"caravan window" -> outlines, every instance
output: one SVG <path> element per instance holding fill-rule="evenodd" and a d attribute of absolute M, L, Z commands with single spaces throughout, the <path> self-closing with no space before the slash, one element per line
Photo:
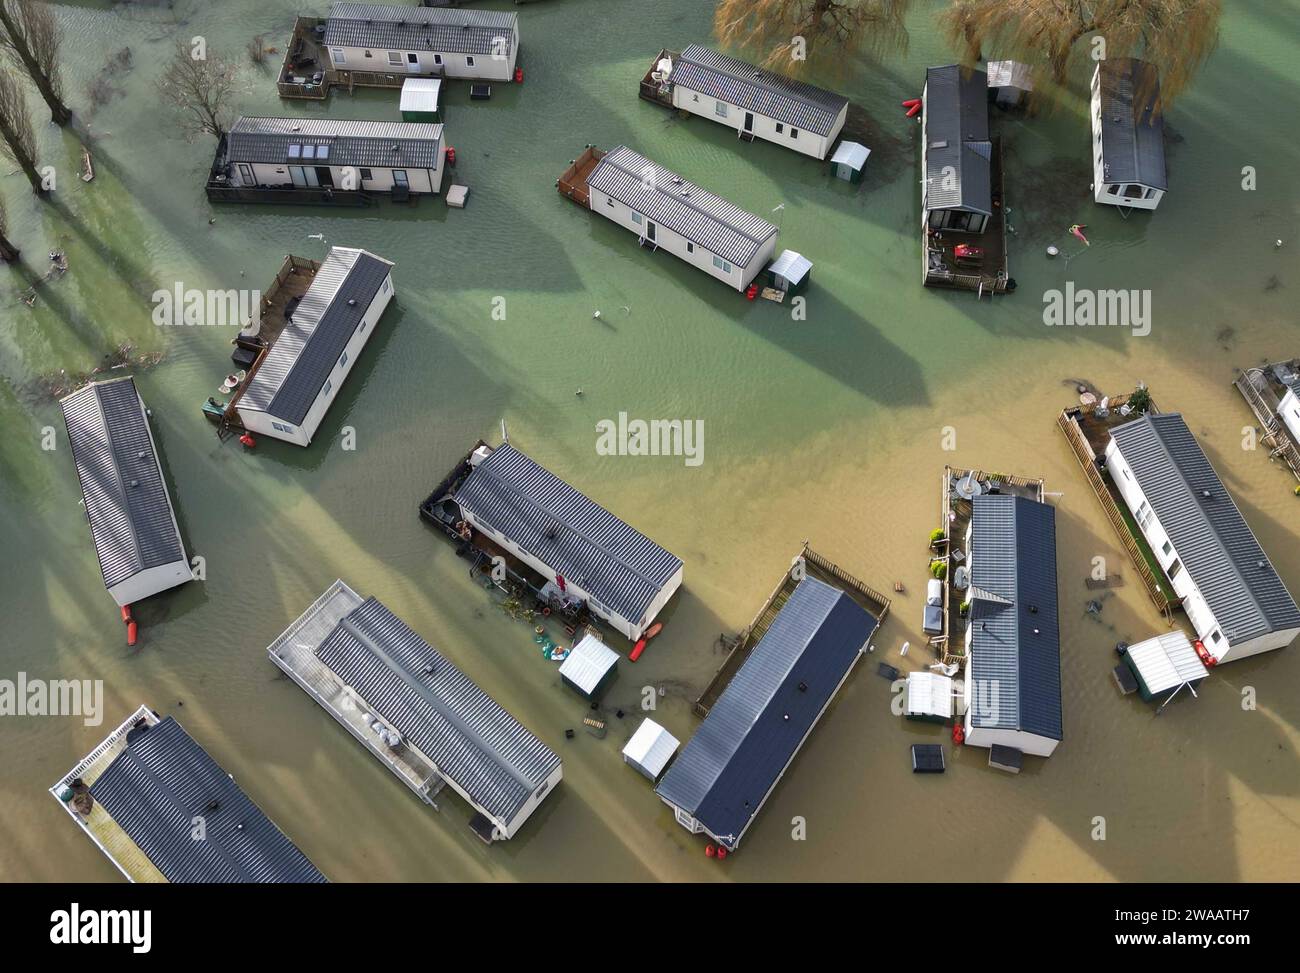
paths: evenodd
<path fill-rule="evenodd" d="M 793 139 L 797 139 L 799 134 L 799 130 L 795 128 L 791 128 L 790 133 L 790 137 Z"/>
<path fill-rule="evenodd" d="M 402 56 L 400 52 L 391 51 L 387 52 L 388 62 L 391 66 L 400 66 L 403 62 Z"/>
<path fill-rule="evenodd" d="M 728 106 L 725 102 L 717 101 L 715 107 L 715 113 L 720 117 L 727 117 L 728 113 Z"/>
<path fill-rule="evenodd" d="M 1124 194 L 1125 198 L 1143 198 L 1144 190 L 1142 186 L 1134 184 L 1127 184 L 1124 189 Z"/>
<path fill-rule="evenodd" d="M 783 123 L 778 122 L 775 126 L 775 130 L 777 134 L 782 134 L 784 131 L 784 127 Z"/>
<path fill-rule="evenodd" d="M 466 56 L 466 64 L 468 67 L 472 67 L 476 64 L 473 56 Z"/>
<path fill-rule="evenodd" d="M 340 49 L 331 49 L 331 55 L 335 64 L 342 64 L 346 63 L 344 52 Z"/>

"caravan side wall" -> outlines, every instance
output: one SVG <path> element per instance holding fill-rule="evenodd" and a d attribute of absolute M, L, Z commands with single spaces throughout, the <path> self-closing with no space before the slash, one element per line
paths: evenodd
<path fill-rule="evenodd" d="M 425 48 L 412 51 L 391 51 L 387 49 L 334 46 L 329 48 L 331 63 L 336 70 L 358 71 L 414 77 L 433 77 L 444 76 L 448 78 L 507 82 L 513 79 L 518 56 L 519 38 L 516 28 L 509 56 L 498 57 L 492 53 L 474 54 L 432 50 Z M 414 64 L 410 59 L 412 54 L 417 59 Z"/>
<path fill-rule="evenodd" d="M 826 136 L 778 122 L 770 117 L 754 111 L 752 132 L 754 136 L 817 159 L 824 159 L 847 120 L 847 104 L 841 111 L 830 133 Z M 742 107 L 716 99 L 675 82 L 671 96 L 675 107 L 726 126 L 738 132 L 743 131 L 747 110 Z"/>

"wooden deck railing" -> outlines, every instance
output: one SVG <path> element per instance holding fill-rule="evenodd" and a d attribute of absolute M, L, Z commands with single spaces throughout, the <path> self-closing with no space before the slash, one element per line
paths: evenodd
<path fill-rule="evenodd" d="M 1116 502 L 1097 467 L 1095 455 L 1070 409 L 1059 413 L 1057 422 L 1093 491 L 1127 554 L 1134 564 L 1151 600 L 1162 613 L 1168 616 L 1175 601 L 1168 597 L 1120 512 Z"/>
<path fill-rule="evenodd" d="M 1275 406 L 1269 403 L 1252 380 L 1252 374 L 1263 375 L 1259 369 L 1252 368 L 1243 372 L 1234 383 L 1265 430 L 1263 441 L 1270 446 L 1270 455 L 1280 456 L 1296 477 L 1300 480 L 1300 452 L 1277 416 Z"/>

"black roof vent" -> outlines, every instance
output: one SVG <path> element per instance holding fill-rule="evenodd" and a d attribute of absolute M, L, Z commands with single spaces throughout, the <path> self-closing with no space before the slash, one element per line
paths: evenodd
<path fill-rule="evenodd" d="M 802 681 L 798 684 L 798 688 L 800 692 L 807 692 L 808 688 L 807 683 Z"/>

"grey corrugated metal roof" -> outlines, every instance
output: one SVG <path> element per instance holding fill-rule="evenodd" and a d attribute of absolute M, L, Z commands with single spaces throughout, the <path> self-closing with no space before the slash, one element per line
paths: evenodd
<path fill-rule="evenodd" d="M 874 632 L 878 622 L 843 591 L 812 578 L 805 578 L 798 585 L 657 787 L 656 794 L 695 817 L 714 836 L 733 849 Z"/>
<path fill-rule="evenodd" d="M 1025 497 L 986 493 L 973 499 L 970 563 L 972 592 L 977 588 L 994 598 L 972 598 L 969 620 L 972 636 L 968 674 L 969 705 L 975 727 L 1020 730 L 1056 740 L 1063 739 L 1055 525 L 1055 508 Z"/>
<path fill-rule="evenodd" d="M 840 113 L 848 103 L 848 99 L 832 92 L 760 68 L 752 64 L 710 48 L 690 44 L 675 61 L 669 82 L 784 123 L 825 137 L 831 133 Z"/>
<path fill-rule="evenodd" d="M 394 264 L 363 250 L 333 246 L 287 325 L 253 375 L 237 403 L 240 408 L 256 409 L 296 425 L 304 418 Z"/>
<path fill-rule="evenodd" d="M 675 232 L 736 266 L 746 267 L 767 240 L 779 231 L 774 224 L 684 180 L 678 175 L 625 146 L 620 146 L 607 153 L 590 175 L 588 185 L 616 199 L 660 225 Z"/>
<path fill-rule="evenodd" d="M 508 444 L 496 447 L 474 470 L 455 495 L 456 502 L 593 597 L 597 601 L 629 621 L 639 622 L 654 599 L 682 566 L 681 560 Z"/>
<path fill-rule="evenodd" d="M 1157 189 L 1167 189 L 1167 179 L 1163 135 L 1163 118 L 1157 109 L 1159 102 L 1159 85 L 1157 68 L 1152 64 L 1131 57 L 1099 61 L 1100 105 L 1104 180 L 1110 183 L 1139 183 Z"/>
<path fill-rule="evenodd" d="M 516 13 L 468 9 L 431 8 L 360 3 L 333 3 L 331 7 L 324 37 L 325 45 L 369 48 L 404 51 L 432 51 L 490 55 L 499 51 L 508 58 L 513 47 L 517 17 Z M 504 47 L 495 46 L 499 38 L 504 40 Z"/>
<path fill-rule="evenodd" d="M 991 143 L 989 137 L 986 72 L 977 70 L 969 71 L 958 64 L 927 69 L 925 95 L 926 181 L 924 185 L 925 209 L 957 209 L 992 214 Z"/>
<path fill-rule="evenodd" d="M 159 459 L 155 454 L 144 407 L 131 376 L 92 384 L 60 400 L 74 462 L 82 489 L 86 513 L 106 586 L 110 588 L 144 570 L 173 562 L 187 560 L 173 514 Z"/>
<path fill-rule="evenodd" d="M 172 717 L 168 717 L 150 727 L 129 731 L 126 747 L 90 786 L 92 796 L 170 882 L 246 883 L 251 882 L 321 883 L 327 880 Z M 207 834 L 204 840 L 194 840 L 194 818 L 202 817 Z"/>
<path fill-rule="evenodd" d="M 1300 626 L 1300 610 L 1180 414 L 1161 412 L 1113 427 L 1111 436 L 1177 552 L 1183 566 L 1205 598 L 1228 641 L 1235 644 L 1267 633 Z"/>
<path fill-rule="evenodd" d="M 440 774 L 460 786 L 480 806 L 509 823 L 560 763 L 560 757 L 490 697 L 466 675 L 372 596 L 344 617 L 316 650 L 317 657 L 362 699 L 383 722 L 400 733 L 433 763 Z"/>
<path fill-rule="evenodd" d="M 225 161 L 229 163 L 292 164 L 391 168 L 435 169 L 439 165 L 443 127 L 441 123 L 344 120 L 325 118 L 297 118 L 241 116 L 231 127 L 226 140 Z M 314 158 L 291 157 L 291 146 L 312 147 Z M 323 146 L 328 154 L 323 159 L 319 154 Z"/>

